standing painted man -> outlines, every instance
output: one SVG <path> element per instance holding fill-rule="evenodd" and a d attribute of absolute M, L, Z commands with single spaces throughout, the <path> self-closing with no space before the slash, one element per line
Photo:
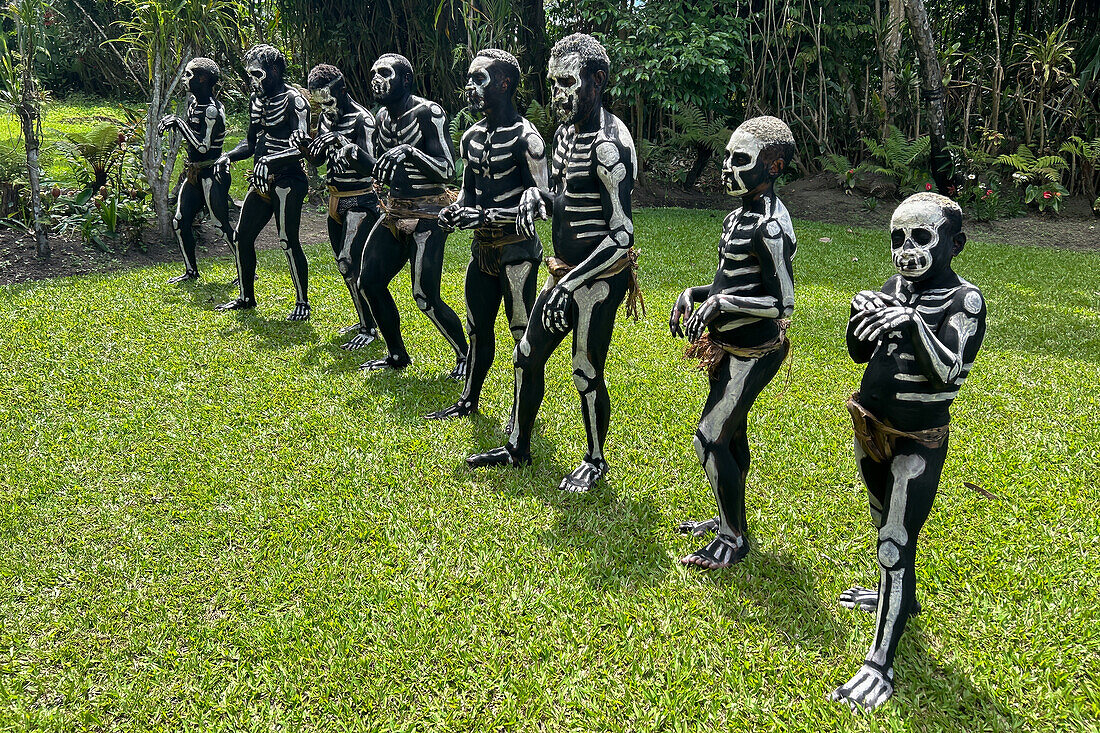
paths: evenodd
<path fill-rule="evenodd" d="M 172 284 L 196 279 L 200 276 L 197 263 L 193 224 L 195 216 L 205 207 L 215 221 L 227 244 L 232 251 L 234 233 L 230 223 L 228 209 L 230 181 L 230 171 L 215 166 L 222 154 L 226 126 L 224 107 L 214 96 L 214 89 L 220 78 L 220 69 L 212 59 L 198 56 L 187 64 L 182 80 L 191 95 L 183 118 L 173 115 L 166 115 L 157 126 L 160 134 L 175 128 L 183 136 L 187 151 L 183 182 L 178 193 L 177 208 L 172 221 L 172 227 L 183 256 L 185 272 L 168 280 Z"/>
<path fill-rule="evenodd" d="M 341 70 L 327 64 L 319 64 L 310 71 L 307 80 L 308 90 L 320 109 L 317 137 L 310 139 L 307 134 L 295 129 L 290 140 L 313 165 L 325 165 L 329 196 L 327 225 L 330 242 L 338 268 L 347 286 L 358 317 L 358 323 L 341 331 L 355 334 L 342 348 L 349 350 L 363 348 L 375 340 L 377 332 L 368 304 L 358 286 L 363 250 L 367 236 L 380 215 L 377 196 L 373 187 L 375 119 L 371 112 L 350 97 Z"/>
<path fill-rule="evenodd" d="M 468 349 L 461 322 L 451 307 L 441 299 L 440 289 L 446 233 L 438 223 L 439 211 L 452 202 L 444 185 L 456 175 L 445 113 L 439 104 L 413 95 L 414 77 L 410 62 L 401 55 L 388 54 L 378 58 L 372 69 L 372 88 L 376 101 L 382 105 L 377 118 L 378 161 L 375 167 L 375 179 L 388 190 L 381 203 L 384 215 L 371 231 L 364 253 L 359 286 L 365 295 L 387 346 L 388 356 L 361 364 L 361 370 L 403 369 L 411 363 L 401 332 L 399 312 L 387 286 L 408 262 L 415 302 L 445 338 L 455 353 L 456 365 L 450 377 L 464 379 Z"/>
<path fill-rule="evenodd" d="M 568 333 L 573 332 L 572 365 L 589 447 L 581 463 L 559 483 L 561 491 L 587 492 L 609 469 L 603 452 L 610 419 L 610 403 L 604 372 L 616 313 L 628 292 L 637 295 L 630 197 L 638 164 L 632 139 L 624 123 L 601 106 L 608 79 L 609 61 L 604 48 L 591 36 L 576 33 L 560 40 L 552 49 L 548 71 L 553 105 L 562 123 L 555 135 L 551 172 L 552 193 L 533 187 L 523 193 L 517 225 L 520 232 L 534 237 L 534 219 L 552 217 L 554 257 L 548 258 L 549 277 L 533 308 L 530 322 L 515 351 L 514 423 L 507 445 L 467 458 L 470 467 L 510 465 L 531 464 L 531 440 L 535 419 L 545 394 L 545 363 Z"/>
<path fill-rule="evenodd" d="M 464 391 L 456 403 L 427 417 L 431 420 L 464 417 L 477 411 L 481 391 L 495 354 L 495 321 L 502 299 L 512 336 L 518 343 L 526 328 L 537 288 L 538 265 L 543 252 L 538 237 L 518 233 L 516 224 L 521 196 L 529 189 L 547 190 L 545 143 L 533 125 L 516 111 L 513 100 L 521 69 L 515 57 L 502 50 L 488 49 L 479 52 L 468 69 L 466 92 L 470 110 L 486 115 L 466 132 L 461 141 L 460 154 L 465 163 L 462 186 L 458 200 L 440 212 L 439 221 L 446 228 L 473 229 L 472 256 L 466 272 L 465 289 L 470 355 Z"/>
<path fill-rule="evenodd" d="M 776 375 L 790 348 L 786 333 L 794 306 L 793 267 L 796 239 L 790 215 L 774 191 L 774 183 L 789 163 L 796 149 L 790 128 L 778 118 L 765 116 L 746 120 L 730 137 L 721 175 L 731 195 L 740 196 L 740 206 L 725 218 L 719 249 L 719 265 L 712 284 L 685 289 L 671 312 L 670 329 L 674 337 L 686 335 L 691 344 L 689 355 L 698 356 L 709 374 L 709 392 L 694 440 L 696 451 L 711 486 L 719 511 L 718 517 L 701 522 L 685 521 L 678 530 L 698 536 L 716 530 L 715 539 L 680 562 L 707 569 L 728 568 L 748 554 L 745 490 L 750 461 L 747 427 L 748 412 L 761 391 Z"/>
<path fill-rule="evenodd" d="M 917 538 L 931 510 L 948 449 L 950 408 L 972 367 L 985 335 L 986 305 L 979 289 L 953 272 L 952 260 L 965 246 L 961 208 L 953 201 L 936 193 L 919 193 L 904 200 L 894 213 L 891 223 L 891 253 L 898 274 L 888 279 L 880 291 L 862 291 L 853 298 L 847 333 L 848 352 L 855 362 L 868 364 L 858 392 L 847 402 L 854 422 L 856 463 L 868 492 L 871 516 L 878 531 L 877 555 L 880 571 L 877 589 L 854 587 L 841 594 L 840 605 L 877 613 L 876 634 L 860 671 L 830 694 L 832 699 L 871 710 L 893 695 L 895 652 L 909 617 L 920 610 L 916 600 L 915 554 Z"/>
<path fill-rule="evenodd" d="M 305 96 L 284 82 L 286 60 L 282 53 L 270 45 L 260 44 L 245 52 L 244 62 L 252 93 L 249 112 L 249 124 L 245 139 L 233 149 L 219 158 L 217 165 L 227 171 L 231 163 L 253 157 L 254 165 L 237 225 L 235 254 L 240 292 L 239 297 L 218 307 L 224 311 L 255 308 L 256 238 L 274 214 L 279 241 L 286 255 L 295 291 L 296 303 L 286 320 L 303 321 L 310 318 L 308 298 L 308 264 L 300 242 L 301 210 L 309 184 L 301 164 L 301 152 L 290 140 L 295 131 L 308 134 L 309 106 Z"/>

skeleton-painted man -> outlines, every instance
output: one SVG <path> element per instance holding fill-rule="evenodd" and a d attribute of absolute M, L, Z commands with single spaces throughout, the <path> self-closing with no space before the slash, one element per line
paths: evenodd
<path fill-rule="evenodd" d="M 854 587 L 841 594 L 840 605 L 877 613 L 876 633 L 864 663 L 854 677 L 831 693 L 831 698 L 871 710 L 893 695 L 893 659 L 908 618 L 919 610 L 915 595 L 915 553 L 917 537 L 930 512 L 948 448 L 949 410 L 972 366 L 985 334 L 986 307 L 980 290 L 954 273 L 951 259 L 965 246 L 961 208 L 949 199 L 934 193 L 919 193 L 904 200 L 891 220 L 891 252 L 897 272 L 879 291 L 862 291 L 853 298 L 846 342 L 853 361 L 868 364 L 858 392 L 847 402 L 854 422 L 856 463 L 868 491 L 871 516 L 878 531 L 877 557 L 880 569 L 877 589 Z"/>
<path fill-rule="evenodd" d="M 175 129 L 183 136 L 187 151 L 183 182 L 179 190 L 176 211 L 172 221 L 172 227 L 183 257 L 185 272 L 168 280 L 172 284 L 199 278 L 193 220 L 204 207 L 216 223 L 228 245 L 232 248 L 233 234 L 228 212 L 230 177 L 229 170 L 216 167 L 217 160 L 221 157 L 225 134 L 225 113 L 222 105 L 214 96 L 215 85 L 220 81 L 220 69 L 210 58 L 198 57 L 187 63 L 182 79 L 191 95 L 183 118 L 171 114 L 164 117 L 157 126 L 160 133 Z"/>
<path fill-rule="evenodd" d="M 307 80 L 308 91 L 320 109 L 317 137 L 310 139 L 307 134 L 297 130 L 291 135 L 291 142 L 297 146 L 305 158 L 315 165 L 325 165 L 329 196 L 328 234 L 338 268 L 347 286 L 358 317 L 358 323 L 343 330 L 355 334 L 342 348 L 353 351 L 368 345 L 378 336 L 367 301 L 358 287 L 363 251 L 367 236 L 380 215 L 377 195 L 373 187 L 375 119 L 371 112 L 350 97 L 341 70 L 327 64 L 319 64 L 310 71 Z"/>
<path fill-rule="evenodd" d="M 692 343 L 688 353 L 699 358 L 709 374 L 709 392 L 693 442 L 718 504 L 719 517 L 701 522 L 684 521 L 678 530 L 700 536 L 715 530 L 717 534 L 710 543 L 680 560 L 684 563 L 707 569 L 727 568 L 748 554 L 745 490 L 750 461 L 747 427 L 748 413 L 761 391 L 775 376 L 791 348 L 785 334 L 794 306 L 792 258 L 797 244 L 789 212 L 774 192 L 774 183 L 789 163 L 796 149 L 790 128 L 778 118 L 765 116 L 746 120 L 730 137 L 721 175 L 731 195 L 740 196 L 740 206 L 725 218 L 719 249 L 719 265 L 712 284 L 685 289 L 671 312 L 670 329 L 674 336 L 686 336 Z"/>
<path fill-rule="evenodd" d="M 471 110 L 486 115 L 463 135 L 459 151 L 465 163 L 460 198 L 440 212 L 439 223 L 446 228 L 473 229 L 472 256 L 467 268 L 465 286 L 470 354 L 464 390 L 457 403 L 428 416 L 431 420 L 467 416 L 477 410 L 482 387 L 495 355 L 494 325 L 502 299 L 512 336 L 518 343 L 526 328 L 537 288 L 538 265 L 543 252 L 538 237 L 518 233 L 515 223 L 522 194 L 530 188 L 547 189 L 547 178 L 544 141 L 533 125 L 516 111 L 513 100 L 521 69 L 514 56 L 497 48 L 480 51 L 469 67 L 465 93 Z"/>
<path fill-rule="evenodd" d="M 219 306 L 219 310 L 251 309 L 256 306 L 254 288 L 256 265 L 255 240 L 274 214 L 279 241 L 286 255 L 295 291 L 296 304 L 286 319 L 293 321 L 305 321 L 311 316 L 308 298 L 308 266 L 299 238 L 302 205 L 308 189 L 308 182 L 301 164 L 301 152 L 290 140 L 295 131 L 308 134 L 309 106 L 304 96 L 284 81 L 286 61 L 282 53 L 270 45 L 261 44 L 251 48 L 243 58 L 252 93 L 249 124 L 245 139 L 233 149 L 219 159 L 218 164 L 226 171 L 231 163 L 253 157 L 254 165 L 237 225 L 235 254 L 240 292 L 238 298 Z"/>
<path fill-rule="evenodd" d="M 530 464 L 534 421 L 544 396 L 546 361 L 569 332 L 573 331 L 572 365 L 575 384 L 579 392 L 589 447 L 582 461 L 560 484 L 562 491 L 588 491 L 609 469 L 603 452 L 610 419 L 610 400 L 603 374 L 617 310 L 629 292 L 636 293 L 630 196 L 638 163 L 629 131 L 619 119 L 602 108 L 602 97 L 608 80 L 609 62 L 604 48 L 590 35 L 574 34 L 559 41 L 552 50 L 548 70 L 553 105 L 562 123 L 555 135 L 550 176 L 552 193 L 532 186 L 523 195 L 517 225 L 521 232 L 533 237 L 535 219 L 552 217 L 554 256 L 546 260 L 551 274 L 534 305 L 528 326 L 516 349 L 514 420 L 507 445 L 467 458 L 470 467 Z"/>
<path fill-rule="evenodd" d="M 376 137 L 379 156 L 374 172 L 378 183 L 389 188 L 381 203 L 384 214 L 371 230 L 364 253 L 359 286 L 364 293 L 389 351 L 386 357 L 364 363 L 360 368 L 366 370 L 388 369 L 402 370 L 411 362 L 401 334 L 399 312 L 387 285 L 409 262 L 413 296 L 417 305 L 436 327 L 455 352 L 456 365 L 450 376 L 459 380 L 465 377 L 467 345 L 460 318 L 439 296 L 446 234 L 437 221 L 440 209 L 452 202 L 444 185 L 456 175 L 445 113 L 439 104 L 413 95 L 414 76 L 410 61 L 396 53 L 380 56 L 372 68 L 372 92 L 382 107 L 378 112 Z"/>

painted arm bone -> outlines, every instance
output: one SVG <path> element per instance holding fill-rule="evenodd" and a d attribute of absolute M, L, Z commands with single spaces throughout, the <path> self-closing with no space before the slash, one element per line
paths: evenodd
<path fill-rule="evenodd" d="M 626 214 L 634 176 L 619 146 L 609 141 L 599 143 L 596 148 L 597 163 L 596 170 L 601 186 L 600 195 L 604 213 L 608 220 L 609 233 L 585 259 L 579 263 L 555 285 L 548 299 L 543 313 L 544 325 L 548 330 L 560 332 L 568 328 L 566 315 L 572 300 L 572 293 L 578 288 L 594 281 L 621 258 L 633 246 L 633 226 L 631 218 Z"/>
<path fill-rule="evenodd" d="M 740 296 L 729 293 L 717 293 L 708 296 L 686 324 L 686 336 L 692 342 L 697 341 L 709 323 L 721 313 L 735 313 L 762 318 L 788 318 L 794 311 L 794 286 L 785 262 L 786 238 L 778 222 L 769 221 L 754 235 L 755 251 L 761 270 L 761 279 L 768 294 L 763 296 Z"/>

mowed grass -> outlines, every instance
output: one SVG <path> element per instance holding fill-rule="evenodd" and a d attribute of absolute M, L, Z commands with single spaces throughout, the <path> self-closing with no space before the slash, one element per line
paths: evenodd
<path fill-rule="evenodd" d="M 314 319 L 304 326 L 283 321 L 294 297 L 282 252 L 261 252 L 256 313 L 218 315 L 211 307 L 230 296 L 231 263 L 206 261 L 199 286 L 165 286 L 175 266 L 13 286 L 0 290 L 0 729 L 91 730 L 1095 730 L 1100 716 L 1100 563 L 1096 481 L 1100 473 L 1100 256 L 971 242 L 957 261 L 958 271 L 983 288 L 990 308 L 987 341 L 955 407 L 951 450 L 934 511 L 920 539 L 918 591 L 924 607 L 900 644 L 896 698 L 870 716 L 856 716 L 824 697 L 857 670 L 873 634 L 873 616 L 836 607 L 836 596 L 854 582 L 875 582 L 874 536 L 851 454 L 851 428 L 843 403 L 862 373 L 845 355 L 843 332 L 850 296 L 890 276 L 886 232 L 799 223 L 793 366 L 764 391 L 751 417 L 750 527 L 754 552 L 736 568 L 713 574 L 683 569 L 676 560 L 701 544 L 672 532 L 676 521 L 713 514 L 713 500 L 690 443 L 707 385 L 667 332 L 667 311 L 683 286 L 710 281 L 722 213 L 648 209 L 635 215 L 649 315 L 640 323 L 618 320 L 608 368 L 613 404 L 607 481 L 587 496 L 561 495 L 556 484 L 584 453 L 584 436 L 566 348 L 552 358 L 531 469 L 468 472 L 464 456 L 500 443 L 511 395 L 510 345 L 503 319 L 498 322 L 498 356 L 478 418 L 439 424 L 420 417 L 453 401 L 461 388 L 444 377 L 454 362 L 442 338 L 414 307 L 405 274 L 393 284 L 414 363 L 403 375 L 359 374 L 355 365 L 382 352 L 379 344 L 355 355 L 336 348 L 352 312 L 326 242 L 309 246 Z M 461 313 L 467 238 L 456 234 L 448 250 L 443 295 Z"/>

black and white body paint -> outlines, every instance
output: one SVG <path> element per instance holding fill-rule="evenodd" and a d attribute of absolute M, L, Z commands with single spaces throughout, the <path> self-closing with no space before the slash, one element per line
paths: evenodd
<path fill-rule="evenodd" d="M 458 315 L 439 296 L 446 234 L 436 220 L 446 194 L 446 184 L 456 176 L 445 112 L 438 103 L 413 95 L 414 79 L 411 63 L 401 55 L 388 54 L 378 58 L 372 69 L 372 93 L 381 106 L 377 118 L 375 179 L 388 189 L 382 205 L 391 212 L 403 211 L 405 215 L 388 213 L 372 227 L 364 253 L 359 286 L 370 306 L 388 350 L 386 358 L 365 362 L 361 370 L 402 369 L 411 362 L 401 334 L 399 312 L 387 285 L 409 263 L 413 294 L 416 304 L 441 333 L 455 354 L 456 365 L 450 376 L 459 380 L 465 377 L 468 346 Z M 396 221 L 409 222 L 406 227 Z"/>
<path fill-rule="evenodd" d="M 517 59 L 498 48 L 480 51 L 468 69 L 466 93 L 470 109 L 486 115 L 466 132 L 459 146 L 464 165 L 460 198 L 440 212 L 439 225 L 449 229 L 474 229 L 471 256 L 466 272 L 465 291 L 470 352 L 464 390 L 456 403 L 427 417 L 431 420 L 468 416 L 477 410 L 482 388 L 495 356 L 495 322 L 502 300 L 511 333 L 517 344 L 526 330 L 537 287 L 537 273 L 543 250 L 537 237 L 517 233 L 516 222 L 521 197 L 529 188 L 546 192 L 548 185 L 544 141 L 533 125 L 517 113 L 512 99 L 521 74 Z"/>
<path fill-rule="evenodd" d="M 952 257 L 962 250 L 966 237 L 961 230 L 962 212 L 954 201 L 934 193 L 918 193 L 902 202 L 891 220 L 891 252 L 897 272 L 879 291 L 862 291 L 853 298 L 846 339 L 849 352 L 855 362 L 868 364 L 856 398 L 860 407 L 887 428 L 889 450 L 880 450 L 886 439 L 869 446 L 857 436 L 855 452 L 859 472 L 868 490 L 871 515 L 878 532 L 879 581 L 877 589 L 854 587 L 840 596 L 841 606 L 877 612 L 876 634 L 860 671 L 830 694 L 832 699 L 848 702 L 853 708 L 873 709 L 894 694 L 894 654 L 908 618 L 919 609 L 915 596 L 915 552 L 918 535 L 932 508 L 948 447 L 947 434 L 951 405 L 972 366 L 985 334 L 986 305 L 979 289 L 958 276 L 952 269 Z"/>
<path fill-rule="evenodd" d="M 778 371 L 789 349 L 784 327 L 794 308 L 793 267 L 796 239 L 790 215 L 774 190 L 774 183 L 794 155 L 794 139 L 787 125 L 775 117 L 756 117 L 745 122 L 731 135 L 721 173 L 730 193 L 740 198 L 740 206 L 726 217 L 719 246 L 719 266 L 711 284 L 686 289 L 677 300 L 670 317 L 670 333 L 703 344 L 702 355 L 710 367 L 709 392 L 695 436 L 695 448 L 712 489 L 719 510 L 716 520 L 682 523 L 678 530 L 698 535 L 716 530 L 717 538 L 680 562 L 707 569 L 725 568 L 739 561 L 748 553 L 745 490 L 750 458 L 746 421 L 753 402 Z"/>
<path fill-rule="evenodd" d="M 161 134 L 174 129 L 182 135 L 187 151 L 187 160 L 184 167 L 185 177 L 178 194 L 176 211 L 172 221 L 172 227 L 183 258 L 184 273 L 168 280 L 174 284 L 199 278 L 192 221 L 204 208 L 215 222 L 227 244 L 232 249 L 234 232 L 229 220 L 229 197 L 230 175 L 228 170 L 219 168 L 215 164 L 222 154 L 226 126 L 224 108 L 214 95 L 215 86 L 220 79 L 220 70 L 213 60 L 200 56 L 187 63 L 182 79 L 191 95 L 187 104 L 185 116 L 167 115 L 159 122 L 158 129 Z"/>
<path fill-rule="evenodd" d="M 249 126 L 244 141 L 219 159 L 218 165 L 227 171 L 230 163 L 253 157 L 254 165 L 237 225 L 235 253 L 240 291 L 239 298 L 219 306 L 219 310 L 236 310 L 252 308 L 256 305 L 254 286 L 256 266 L 255 239 L 274 215 L 279 241 L 286 255 L 296 298 L 295 306 L 286 319 L 293 321 L 307 320 L 311 314 L 308 299 L 308 264 L 300 242 L 301 207 L 307 192 L 308 182 L 301 164 L 301 153 L 291 139 L 295 132 L 309 134 L 309 105 L 303 95 L 284 82 L 285 56 L 271 45 L 259 44 L 245 53 L 244 62 L 252 93 L 249 110 Z"/>
<path fill-rule="evenodd" d="M 553 105 L 562 124 L 554 136 L 549 192 L 530 187 L 522 196 L 517 224 L 519 231 L 533 237 L 536 218 L 551 218 L 555 258 L 550 259 L 551 273 L 533 307 L 530 322 L 516 349 L 514 421 L 507 445 L 466 459 L 470 466 L 519 465 L 531 462 L 530 443 L 535 420 L 545 393 L 545 363 L 569 332 L 573 332 L 572 365 L 589 447 L 580 465 L 560 482 L 561 490 L 581 492 L 590 489 L 609 469 L 603 452 L 610 419 L 610 403 L 604 373 L 615 317 L 630 285 L 629 259 L 634 240 L 630 197 L 637 169 L 637 159 L 632 138 L 622 121 L 602 108 L 602 96 L 607 83 L 609 62 L 603 47 L 591 36 L 575 33 L 559 41 L 552 50 L 548 70 Z"/>
<path fill-rule="evenodd" d="M 337 266 L 345 282 L 359 321 L 342 332 L 352 332 L 352 337 L 342 348 L 354 351 L 375 341 L 377 330 L 367 300 L 358 286 L 363 252 L 367 237 L 380 216 L 377 194 L 374 190 L 373 170 L 375 165 L 374 140 L 376 126 L 373 114 L 353 99 L 347 91 L 343 73 L 333 65 L 319 64 L 310 71 L 307 80 L 308 89 L 319 110 L 318 135 L 312 139 L 300 131 L 292 132 L 291 141 L 312 164 L 326 166 L 326 180 L 330 196 L 327 222 L 329 238 Z"/>

